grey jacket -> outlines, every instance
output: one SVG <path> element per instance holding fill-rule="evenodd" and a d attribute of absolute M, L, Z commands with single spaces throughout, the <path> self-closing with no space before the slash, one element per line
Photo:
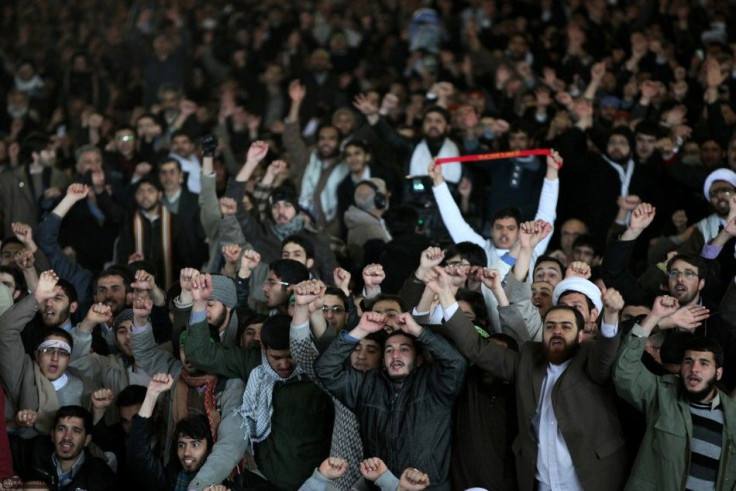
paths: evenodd
<path fill-rule="evenodd" d="M 241 379 L 228 379 L 222 390 L 217 393 L 217 403 L 221 416 L 217 440 L 210 455 L 189 486 L 201 490 L 213 483 L 219 483 L 225 480 L 244 455 L 245 445 L 244 434 L 241 428 L 242 419 L 237 412 L 241 405 L 245 384 Z M 150 325 L 142 330 L 133 332 L 131 342 L 136 362 L 149 374 L 168 373 L 178 382 L 183 367 L 180 360 L 169 353 L 158 348 L 155 342 Z M 164 459 L 167 463 L 170 455 L 174 429 L 176 424 L 171 413 L 175 396 L 175 385 L 169 392 L 166 445 Z"/>

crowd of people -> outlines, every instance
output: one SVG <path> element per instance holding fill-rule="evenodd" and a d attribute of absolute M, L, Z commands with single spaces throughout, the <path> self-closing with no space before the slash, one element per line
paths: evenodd
<path fill-rule="evenodd" d="M 718 490 L 736 487 L 736 230 L 736 29 L 733 3 L 719 0 L 360 1 L 320 0 L 131 0 L 126 2 L 17 0 L 0 8 L 0 169 L 0 489 L 303 490 Z"/>

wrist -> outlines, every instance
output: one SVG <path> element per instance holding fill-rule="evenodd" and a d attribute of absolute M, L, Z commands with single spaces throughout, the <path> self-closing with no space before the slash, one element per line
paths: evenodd
<path fill-rule="evenodd" d="M 606 312 L 604 311 L 603 323 L 610 325 L 616 325 L 618 322 L 619 311 L 614 311 Z"/>
<path fill-rule="evenodd" d="M 365 288 L 365 292 L 366 296 L 373 296 L 380 293 L 382 291 L 381 290 L 380 286 L 376 285 L 367 285 L 366 283 Z"/>
<path fill-rule="evenodd" d="M 148 316 L 134 316 L 133 323 L 133 327 L 141 328 L 144 327 L 148 325 Z"/>
<path fill-rule="evenodd" d="M 358 326 L 357 326 L 351 330 L 348 334 L 352 337 L 356 339 L 362 339 L 366 337 L 369 333 Z"/>
<path fill-rule="evenodd" d="M 193 303 L 192 307 L 192 311 L 197 311 L 202 312 L 200 311 L 205 311 L 207 306 L 207 300 L 194 300 Z"/>
<path fill-rule="evenodd" d="M 41 305 L 48 299 L 44 296 L 39 294 L 38 295 L 35 291 L 33 294 L 34 298 L 40 306 Z"/>
<path fill-rule="evenodd" d="M 446 308 L 450 306 L 455 302 L 455 298 L 453 294 L 449 291 L 444 289 L 438 293 L 439 301 L 443 308 Z"/>
<path fill-rule="evenodd" d="M 95 324 L 89 320 L 85 318 L 79 323 L 78 327 L 82 332 L 89 333 L 93 330 Z"/>

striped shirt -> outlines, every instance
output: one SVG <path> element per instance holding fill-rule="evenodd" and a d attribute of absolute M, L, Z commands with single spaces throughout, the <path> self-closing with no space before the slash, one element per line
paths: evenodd
<path fill-rule="evenodd" d="M 690 402 L 690 410 L 692 421 L 692 436 L 690 444 L 691 452 L 689 473 L 686 485 L 687 491 L 702 491 L 715 489 L 718 475 L 719 463 L 722 449 L 723 413 L 720 403 L 720 399 L 717 395 L 710 403 L 703 404 Z"/>

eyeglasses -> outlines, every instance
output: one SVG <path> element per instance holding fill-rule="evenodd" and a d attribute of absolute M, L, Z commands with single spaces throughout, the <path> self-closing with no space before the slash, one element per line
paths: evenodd
<path fill-rule="evenodd" d="M 690 270 L 682 271 L 676 270 L 672 270 L 667 273 L 668 277 L 674 279 L 678 278 L 678 277 L 682 276 L 686 279 L 690 280 L 698 277 L 697 273 Z"/>
<path fill-rule="evenodd" d="M 322 307 L 322 311 L 326 313 L 326 312 L 330 311 L 334 314 L 340 314 L 345 312 L 345 308 L 344 308 L 340 306 L 329 306 L 325 305 L 323 306 Z"/>
<path fill-rule="evenodd" d="M 38 350 L 39 354 L 44 355 L 48 355 L 52 357 L 56 355 L 61 358 L 65 358 L 70 356 L 70 353 L 64 349 L 60 348 L 42 348 Z"/>
<path fill-rule="evenodd" d="M 290 286 L 290 283 L 271 279 L 266 279 L 268 280 L 265 280 L 264 284 L 266 284 L 271 288 L 272 288 L 277 285 Z"/>
<path fill-rule="evenodd" d="M 730 188 L 727 188 L 723 187 L 725 188 L 720 188 L 714 189 L 709 192 L 709 196 L 712 198 L 722 195 L 727 197 L 735 193 L 734 189 Z"/>
<path fill-rule="evenodd" d="M 447 261 L 444 266 L 447 267 L 468 267 L 472 265 L 468 262 L 462 261 Z"/>

